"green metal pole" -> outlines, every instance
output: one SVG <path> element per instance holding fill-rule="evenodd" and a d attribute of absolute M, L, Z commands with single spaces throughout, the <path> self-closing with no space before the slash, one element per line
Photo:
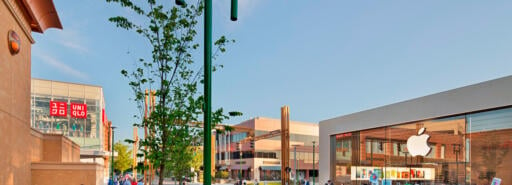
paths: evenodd
<path fill-rule="evenodd" d="M 212 0 L 205 0 L 205 6 L 204 25 L 205 23 L 204 32 L 204 96 L 205 100 L 204 115 L 204 157 L 203 164 L 205 172 L 203 179 L 203 185 L 211 185 L 211 122 L 211 76 L 212 68 L 211 64 L 212 42 Z"/>
<path fill-rule="evenodd" d="M 315 185 L 315 174 L 316 176 L 315 167 L 315 141 L 313 141 L 313 185 Z"/>
<path fill-rule="evenodd" d="M 230 19 L 233 21 L 236 21 L 237 20 L 238 10 L 238 0 L 231 0 L 231 15 Z"/>

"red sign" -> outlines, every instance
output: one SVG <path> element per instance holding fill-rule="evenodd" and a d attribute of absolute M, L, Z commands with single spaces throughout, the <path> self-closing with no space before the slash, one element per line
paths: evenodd
<path fill-rule="evenodd" d="M 87 106 L 86 104 L 72 103 L 71 104 L 71 117 L 80 118 L 86 118 L 87 116 Z"/>
<path fill-rule="evenodd" d="M 66 102 L 50 101 L 50 115 L 53 116 L 60 116 L 64 117 L 67 116 L 67 104 Z"/>
<path fill-rule="evenodd" d="M 336 139 L 347 137 L 349 137 L 353 134 L 351 133 L 343 133 L 345 134 L 340 134 L 336 135 Z"/>

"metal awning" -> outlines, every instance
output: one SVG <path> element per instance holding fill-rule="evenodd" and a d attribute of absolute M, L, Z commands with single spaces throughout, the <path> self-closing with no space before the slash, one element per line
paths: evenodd
<path fill-rule="evenodd" d="M 260 166 L 261 170 L 268 170 L 275 171 L 279 171 L 281 170 L 281 166 Z"/>

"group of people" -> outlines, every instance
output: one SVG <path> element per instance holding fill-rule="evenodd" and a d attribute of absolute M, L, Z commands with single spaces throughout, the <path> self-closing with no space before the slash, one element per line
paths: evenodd
<path fill-rule="evenodd" d="M 137 180 L 133 177 L 127 174 L 123 177 L 124 176 L 120 175 L 119 176 L 114 178 L 109 185 L 143 185 L 143 182 L 141 178 L 137 183 Z"/>
<path fill-rule="evenodd" d="M 329 180 L 324 184 L 327 185 L 334 185 L 334 183 L 330 180 Z"/>

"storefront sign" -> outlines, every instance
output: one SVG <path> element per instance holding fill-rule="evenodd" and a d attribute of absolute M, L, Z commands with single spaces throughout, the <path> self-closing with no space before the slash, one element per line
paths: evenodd
<path fill-rule="evenodd" d="M 380 179 L 397 180 L 435 180 L 435 168 L 417 168 L 395 167 L 380 167 L 358 166 L 351 166 L 351 180 L 371 180 L 371 176 L 376 176 Z"/>
<path fill-rule="evenodd" d="M 50 116 L 58 116 L 63 117 L 67 116 L 67 104 L 66 102 L 50 101 Z"/>
<path fill-rule="evenodd" d="M 87 116 L 87 106 L 86 104 L 72 103 L 71 104 L 71 117 L 78 118 L 86 118 Z"/>
<path fill-rule="evenodd" d="M 349 137 L 353 134 L 351 133 L 343 133 L 345 134 L 340 134 L 336 135 L 336 139 L 345 138 L 345 137 Z"/>
<path fill-rule="evenodd" d="M 10 51 L 12 55 L 19 53 L 21 45 L 20 37 L 17 34 L 17 33 L 12 30 L 9 30 L 8 33 L 8 46 Z"/>
<path fill-rule="evenodd" d="M 424 133 L 426 129 L 422 128 L 418 131 L 418 135 L 414 135 L 410 137 L 407 141 L 407 148 L 409 152 L 413 157 L 416 156 L 421 156 L 425 157 L 429 152 L 430 154 L 431 149 L 428 145 L 427 142 L 430 137 L 429 135 L 425 134 Z"/>

